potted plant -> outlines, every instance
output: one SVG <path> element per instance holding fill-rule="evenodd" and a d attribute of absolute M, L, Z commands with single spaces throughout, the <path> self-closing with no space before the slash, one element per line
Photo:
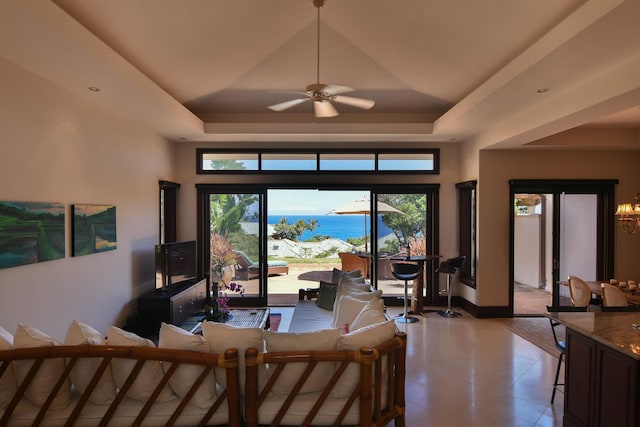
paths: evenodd
<path fill-rule="evenodd" d="M 231 282 L 233 275 L 233 264 L 235 264 L 236 253 L 233 247 L 229 242 L 227 238 L 219 233 L 214 232 L 211 234 L 210 245 L 210 262 L 211 282 L 223 282 L 225 285 Z"/>

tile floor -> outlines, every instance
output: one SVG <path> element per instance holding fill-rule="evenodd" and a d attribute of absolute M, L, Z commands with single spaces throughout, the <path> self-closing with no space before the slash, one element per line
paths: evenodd
<path fill-rule="evenodd" d="M 450 427 L 484 426 L 491 427 L 544 426 L 562 426 L 563 394 L 558 392 L 554 406 L 550 404 L 550 400 L 557 359 L 491 319 L 478 319 L 464 312 L 464 317 L 453 319 L 443 318 L 435 313 L 423 314 L 419 323 L 406 325 L 398 324 L 400 329 L 407 332 L 408 338 L 406 397 L 407 408 L 406 423 L 408 427 L 419 427 L 427 425 Z M 284 313 L 280 330 L 287 330 L 292 310 L 276 306 L 275 311 Z M 401 311 L 399 307 L 389 307 L 388 312 L 392 317 Z"/>

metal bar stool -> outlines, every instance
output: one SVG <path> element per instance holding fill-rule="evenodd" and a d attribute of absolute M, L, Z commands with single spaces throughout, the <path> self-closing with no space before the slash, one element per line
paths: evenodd
<path fill-rule="evenodd" d="M 391 263 L 392 275 L 399 280 L 404 280 L 404 308 L 403 313 L 397 317 L 395 321 L 399 323 L 414 323 L 419 321 L 419 318 L 408 315 L 408 280 L 415 280 L 422 273 L 422 269 L 419 264 L 409 263 Z"/>
<path fill-rule="evenodd" d="M 465 256 L 458 256 L 460 257 L 451 258 L 445 261 L 441 262 L 436 273 L 447 274 L 447 286 L 445 292 L 440 292 L 441 295 L 446 292 L 448 300 L 447 309 L 438 311 L 439 315 L 450 318 L 461 317 L 462 313 L 451 311 L 451 299 L 452 295 L 451 288 L 451 277 L 456 274 L 463 264 L 466 258 Z"/>

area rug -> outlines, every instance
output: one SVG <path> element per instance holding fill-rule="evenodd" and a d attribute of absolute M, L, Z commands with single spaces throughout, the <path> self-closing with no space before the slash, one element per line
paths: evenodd
<path fill-rule="evenodd" d="M 559 357 L 559 353 L 555 346 L 549 319 L 545 317 L 516 317 L 512 318 L 493 319 L 500 323 L 512 332 L 537 346 L 555 357 Z"/>
<path fill-rule="evenodd" d="M 270 313 L 270 317 L 269 322 L 270 320 L 270 326 L 269 330 L 273 332 L 277 332 L 282 319 L 282 314 L 280 313 Z"/>

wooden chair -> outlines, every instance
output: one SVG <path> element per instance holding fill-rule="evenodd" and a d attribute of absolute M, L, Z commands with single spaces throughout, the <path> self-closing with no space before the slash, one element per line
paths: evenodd
<path fill-rule="evenodd" d="M 574 276 L 569 276 L 569 280 L 570 296 L 573 307 L 584 307 L 588 308 L 591 302 L 592 294 L 591 290 L 587 283 L 578 277 Z"/>
<path fill-rule="evenodd" d="M 619 287 L 604 283 L 602 284 L 603 304 L 604 307 L 628 307 L 628 301 L 626 295 L 618 288 Z"/>
<path fill-rule="evenodd" d="M 367 277 L 369 276 L 368 259 L 359 256 L 351 253 L 345 252 L 338 253 L 341 260 L 341 270 L 347 272 L 360 270 L 362 272 L 362 276 Z"/>

